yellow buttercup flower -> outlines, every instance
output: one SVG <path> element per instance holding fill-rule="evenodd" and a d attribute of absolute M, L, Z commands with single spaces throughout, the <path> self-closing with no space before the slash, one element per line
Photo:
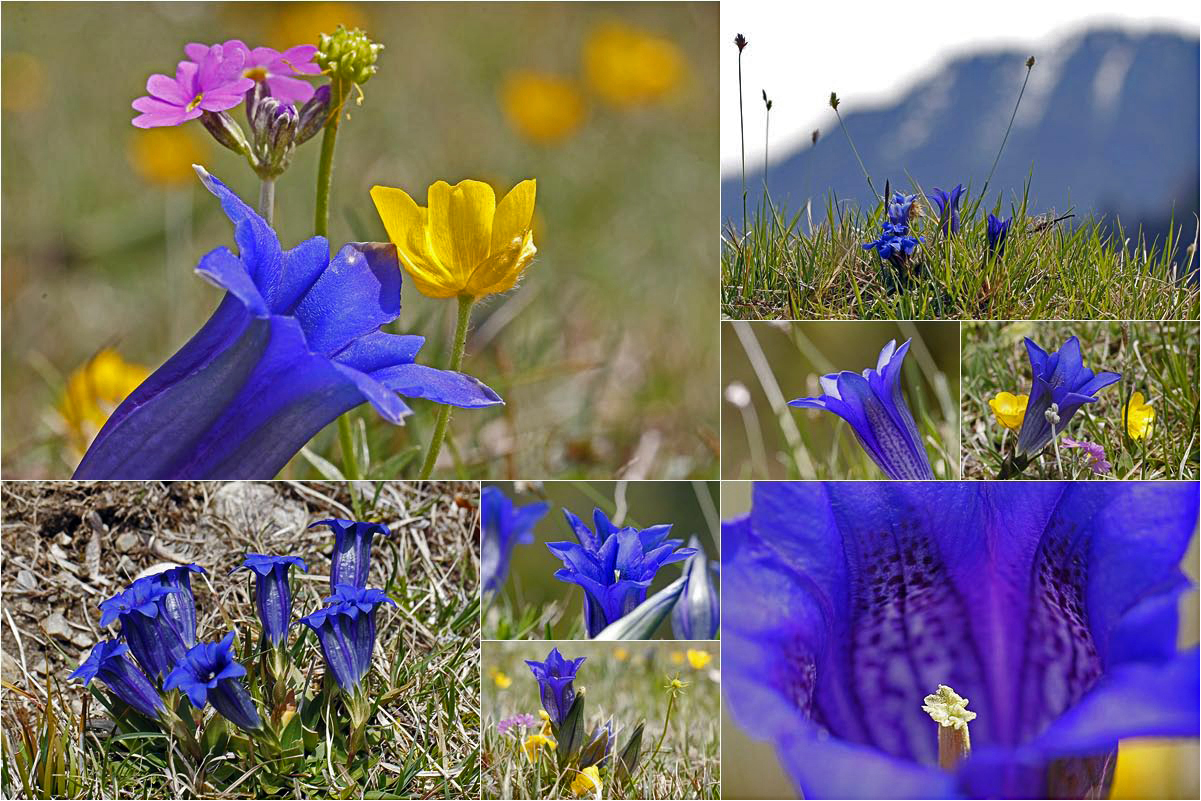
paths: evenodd
<path fill-rule="evenodd" d="M 629 654 L 628 650 L 622 647 L 614 648 L 613 654 L 614 658 L 619 661 L 625 661 L 629 658 Z"/>
<path fill-rule="evenodd" d="M 167 187 L 192 186 L 197 177 L 192 165 L 207 161 L 208 148 L 205 140 L 201 138 L 190 127 L 160 127 L 137 131 L 129 146 L 127 155 L 130 163 L 141 178 L 151 184 Z"/>
<path fill-rule="evenodd" d="M 571 785 L 571 790 L 577 797 L 592 796 L 600 797 L 602 790 L 602 784 L 597 766 L 593 765 L 579 771 Z"/>
<path fill-rule="evenodd" d="M 648 105 L 663 99 L 680 83 L 684 70 L 684 58 L 678 47 L 671 41 L 621 23 L 607 23 L 597 28 L 589 36 L 583 48 L 583 65 L 586 78 L 591 88 L 612 106 L 625 109 Z"/>
<path fill-rule="evenodd" d="M 512 72 L 506 79 L 501 90 L 502 105 L 510 125 L 523 136 L 537 143 L 550 144 L 564 140 L 576 131 L 584 119 L 585 109 L 584 98 L 574 82 L 555 75 L 527 70 Z"/>
<path fill-rule="evenodd" d="M 687 660 L 693 669 L 700 670 L 707 666 L 712 658 L 709 652 L 703 650 L 687 649 L 686 654 Z"/>
<path fill-rule="evenodd" d="M 554 738 L 543 734 L 532 734 L 527 737 L 523 744 L 523 749 L 528 761 L 532 763 L 536 760 L 542 749 L 553 751 L 557 749 L 557 743 Z"/>
<path fill-rule="evenodd" d="M 536 255 L 531 226 L 536 196 L 536 180 L 528 179 L 519 183 L 497 204 L 493 189 L 486 183 L 467 179 L 454 186 L 440 180 L 428 188 L 428 207 L 419 207 L 404 190 L 382 186 L 372 187 L 371 196 L 391 241 L 396 245 L 402 264 L 421 293 L 434 298 L 465 296 L 475 298 L 511 289 Z"/>
<path fill-rule="evenodd" d="M 104 348 L 69 376 L 56 408 L 65 424 L 72 448 L 82 454 L 118 405 L 149 376 L 149 370 L 141 365 L 128 363 L 112 348 Z"/>
<path fill-rule="evenodd" d="M 685 654 L 680 651 L 672 651 L 669 656 L 671 662 L 676 665 L 682 665 L 685 660 Z"/>
<path fill-rule="evenodd" d="M 1015 395 L 1008 392 L 1002 391 L 988 402 L 998 422 L 1007 429 L 1017 432 L 1021 427 L 1028 403 L 1028 396 L 1024 394 L 1020 395 Z"/>
<path fill-rule="evenodd" d="M 1155 417 L 1155 412 L 1153 408 L 1145 399 L 1141 392 L 1135 391 L 1132 396 L 1127 406 L 1125 417 L 1129 436 L 1136 440 L 1142 440 L 1147 436 Z"/>
<path fill-rule="evenodd" d="M 501 689 L 507 689 L 512 683 L 512 679 L 504 673 L 496 670 L 492 675 L 493 680 L 497 687 Z"/>

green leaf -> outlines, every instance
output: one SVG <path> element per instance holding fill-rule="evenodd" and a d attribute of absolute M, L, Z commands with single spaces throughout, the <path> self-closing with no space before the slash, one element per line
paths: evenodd
<path fill-rule="evenodd" d="M 328 460 L 312 451 L 307 446 L 301 449 L 300 453 L 317 471 L 323 479 L 328 480 L 345 481 L 345 477 L 339 468 Z"/>
<path fill-rule="evenodd" d="M 229 734 L 225 719 L 219 716 L 213 716 L 205 727 L 201 737 L 201 746 L 204 754 L 216 754 L 223 753 L 227 748 Z"/>
<path fill-rule="evenodd" d="M 612 623 L 596 635 L 595 640 L 638 640 L 651 639 L 659 626 L 669 614 L 683 591 L 686 583 L 686 577 L 682 576 L 646 600 L 626 615 Z"/>
<path fill-rule="evenodd" d="M 635 774 L 641 754 L 641 745 L 645 724 L 644 720 L 639 722 L 619 752 L 616 767 L 617 774 L 623 781 L 627 780 Z"/>
<path fill-rule="evenodd" d="M 556 752 L 560 769 L 566 766 L 579 750 L 583 744 L 585 733 L 584 714 L 585 696 L 582 691 L 577 693 L 571 707 L 556 731 L 557 748 Z"/>

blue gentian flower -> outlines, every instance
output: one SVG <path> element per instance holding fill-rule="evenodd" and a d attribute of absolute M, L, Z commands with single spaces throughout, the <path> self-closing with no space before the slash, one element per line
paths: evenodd
<path fill-rule="evenodd" d="M 893 339 L 880 352 L 876 369 L 864 369 L 862 375 L 847 371 L 823 376 L 819 381 L 825 394 L 815 397 L 795 399 L 789 402 L 789 406 L 827 410 L 844 419 L 865 451 L 889 478 L 926 480 L 934 478 L 924 447 L 913 417 L 902 394 L 901 383 L 903 362 L 909 348 L 910 340 L 898 347 Z"/>
<path fill-rule="evenodd" d="M 905 231 L 900 232 L 906 234 L 917 195 L 906 195 L 898 191 L 888 206 L 887 210 L 889 223 L 895 227 L 904 227 Z"/>
<path fill-rule="evenodd" d="M 699 538 L 693 536 L 688 545 L 696 551 L 688 559 L 683 569 L 687 579 L 685 587 L 679 599 L 673 608 L 671 618 L 674 637 L 679 640 L 691 640 L 712 639 L 716 636 L 720 623 L 719 597 L 713 582 L 710 564 Z"/>
<path fill-rule="evenodd" d="M 963 184 L 957 184 L 949 193 L 936 187 L 929 195 L 931 202 L 937 206 L 941 227 L 944 234 L 948 233 L 948 224 L 950 234 L 958 233 L 960 222 L 958 204 L 964 192 Z"/>
<path fill-rule="evenodd" d="M 1199 520 L 1197 483 L 963 483 L 799 482 L 758 484 L 749 516 L 726 524 L 723 533 L 724 620 L 723 679 L 732 715 L 748 732 L 769 742 L 805 798 L 1104 798 L 1120 738 L 1155 736 L 1196 737 L 1200 726 L 1198 650 L 1177 651 L 1178 602 L 1188 583 L 1178 567 Z M 938 768 L 938 727 L 922 709 L 923 698 L 945 684 L 970 702 L 970 754 L 952 769 Z"/>
<path fill-rule="evenodd" d="M 691 548 L 679 548 L 683 540 L 667 539 L 672 525 L 658 525 L 641 530 L 631 527 L 619 528 L 613 525 L 602 510 L 594 510 L 595 534 L 571 511 L 564 510 L 564 514 L 579 543 L 563 542 L 547 543 L 547 547 L 565 566 L 554 574 L 560 580 L 580 586 L 585 593 L 584 614 L 588 638 L 594 637 L 607 626 L 624 616 L 646 599 L 648 589 L 660 568 L 667 564 L 684 560 L 696 552 Z"/>
<path fill-rule="evenodd" d="M 345 412 L 368 400 L 387 421 L 398 424 L 410 411 L 399 395 L 464 407 L 481 407 L 501 403 L 499 396 L 474 378 L 414 363 L 424 338 L 386 333 L 379 329 L 399 316 L 401 273 L 393 245 L 353 243 L 345 246 L 330 260 L 327 240 L 316 236 L 285 252 L 271 227 L 221 182 L 198 167 L 203 184 L 218 198 L 234 227 L 239 256 L 222 246 L 202 258 L 196 271 L 228 292 L 217 309 L 196 335 L 128 397 L 108 419 L 76 470 L 76 479 L 272 478 L 313 435 Z"/>
<path fill-rule="evenodd" d="M 100 626 L 106 626 L 118 621 L 122 635 L 140 666 L 152 678 L 161 679 L 171 672 L 191 646 L 184 638 L 184 633 L 167 613 L 167 598 L 180 592 L 162 584 L 156 574 L 136 580 L 122 592 L 100 603 L 101 615 Z"/>
<path fill-rule="evenodd" d="M 366 586 L 369 576 L 373 537 L 378 533 L 385 537 L 392 536 L 389 529 L 384 523 L 362 522 L 339 519 L 328 519 L 313 523 L 308 527 L 325 526 L 331 529 L 335 535 L 335 544 L 331 556 L 332 564 L 330 578 L 331 589 L 335 589 L 340 583 L 362 588 Z"/>
<path fill-rule="evenodd" d="M 987 238 L 989 255 L 1003 255 L 1007 235 L 1013 221 L 1013 217 L 1003 220 L 990 213 L 987 219 Z"/>
<path fill-rule="evenodd" d="M 153 575 L 161 585 L 173 591 L 171 594 L 163 596 L 161 606 L 162 610 L 180 633 L 180 638 L 188 649 L 196 644 L 196 617 L 195 600 L 191 585 L 191 573 L 205 574 L 206 570 L 194 563 L 169 568 Z"/>
<path fill-rule="evenodd" d="M 326 599 L 329 605 L 299 620 L 313 630 L 318 639 L 327 667 L 340 688 L 347 694 L 358 695 L 362 690 L 362 680 L 370 670 L 376 637 L 376 613 L 378 606 L 384 603 L 396 604 L 381 590 L 360 588 L 344 584 L 336 586 L 334 595 Z"/>
<path fill-rule="evenodd" d="M 905 268 L 911 256 L 925 239 L 909 235 L 907 225 L 895 225 L 891 223 L 885 223 L 880 237 L 876 240 L 862 245 L 863 250 L 876 250 L 881 260 L 888 262 L 897 269 Z"/>
<path fill-rule="evenodd" d="M 490 486 L 482 489 L 481 504 L 482 551 L 482 575 L 484 592 L 499 590 L 507 575 L 512 551 L 517 544 L 529 544 L 534 542 L 533 528 L 549 509 L 549 503 L 539 502 L 517 507 L 499 488 Z"/>
<path fill-rule="evenodd" d="M 291 591 L 289 579 L 290 567 L 295 566 L 307 573 L 308 569 L 303 559 L 293 556 L 277 556 L 258 554 L 247 554 L 242 565 L 233 571 L 250 570 L 256 575 L 255 596 L 257 613 L 263 629 L 263 634 L 273 647 L 278 647 L 286 642 L 287 632 L 291 622 Z"/>
<path fill-rule="evenodd" d="M 551 650 L 544 662 L 525 660 L 539 685 L 539 689 L 542 706 L 556 727 L 562 724 L 575 699 L 574 680 L 581 665 L 587 658 L 565 659 L 556 647 Z"/>
<path fill-rule="evenodd" d="M 179 689 L 184 692 L 193 706 L 199 710 L 209 703 L 225 718 L 244 729 L 251 731 L 262 727 L 262 721 L 253 700 L 239 679 L 247 674 L 245 668 L 235 660 L 232 651 L 234 632 L 230 631 L 221 641 L 213 643 L 200 643 L 190 649 L 164 683 L 164 689 Z"/>
<path fill-rule="evenodd" d="M 1098 401 L 1095 392 L 1120 380 L 1122 374 L 1114 372 L 1095 373 L 1083 366 L 1080 345 L 1077 337 L 1071 336 L 1058 351 L 1048 354 L 1029 338 L 1025 339 L 1033 377 L 1033 384 L 1024 418 L 1018 436 L 1017 453 L 1033 457 L 1055 437 L 1066 428 L 1071 418 L 1082 405 Z M 1059 422 L 1051 423 L 1056 416 Z"/>
<path fill-rule="evenodd" d="M 167 710 L 161 695 L 154 685 L 128 656 L 129 650 L 128 646 L 116 640 L 106 640 L 98 643 L 93 647 L 88 657 L 68 678 L 83 678 L 85 686 L 95 678 L 101 679 L 116 696 L 151 720 L 159 719 Z"/>

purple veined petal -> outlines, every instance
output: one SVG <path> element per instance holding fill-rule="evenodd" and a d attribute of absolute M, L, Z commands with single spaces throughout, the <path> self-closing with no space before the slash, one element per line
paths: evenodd
<path fill-rule="evenodd" d="M 601 568 L 595 556 L 578 544 L 567 542 L 546 543 L 548 548 L 557 558 L 562 560 L 569 569 L 586 574 L 599 573 Z"/>
<path fill-rule="evenodd" d="M 370 376 L 390 389 L 405 397 L 427 399 L 435 402 L 463 408 L 479 408 L 504 404 L 497 393 L 475 378 L 462 373 L 434 368 L 413 363 L 390 366 L 373 372 Z"/>
<path fill-rule="evenodd" d="M 267 78 L 266 82 L 271 95 L 282 103 L 299 106 L 312 98 L 315 93 L 315 88 L 308 82 L 302 79 L 280 75 Z"/>
<path fill-rule="evenodd" d="M 563 513 L 566 520 L 578 542 L 587 549 L 591 551 L 596 551 L 600 546 L 600 541 L 594 533 L 585 525 L 581 519 L 569 510 L 564 509 Z"/>
<path fill-rule="evenodd" d="M 203 184 L 220 202 L 223 210 L 235 227 L 235 238 L 239 251 L 238 255 L 247 265 L 247 270 L 257 286 L 269 288 L 265 296 L 271 297 L 271 288 L 281 283 L 281 272 L 285 257 L 276 234 L 256 212 L 217 178 L 200 167 L 195 168 Z"/>
<path fill-rule="evenodd" d="M 282 253 L 281 269 L 274 274 L 264 275 L 259 285 L 264 286 L 263 294 L 273 312 L 279 314 L 293 314 L 297 304 L 325 271 L 329 260 L 329 244 L 327 238 L 318 236 L 303 241 L 291 249 Z"/>
<path fill-rule="evenodd" d="M 295 314 L 303 329 L 311 351 L 331 356 L 356 339 L 375 330 L 399 316 L 401 278 L 395 245 L 374 243 L 351 243 L 341 249 L 296 306 Z"/>
<path fill-rule="evenodd" d="M 1192 648 L 1173 657 L 1164 665 L 1137 663 L 1120 665 L 1109 671 L 1079 702 L 1050 724 L 1034 742 L 1044 754 L 1086 756 L 1117 747 L 1119 739 L 1138 737 L 1195 737 L 1201 726 L 1201 691 L 1201 674 L 1198 648 Z M 1164 698 L 1174 699 L 1173 703 L 1165 705 Z"/>

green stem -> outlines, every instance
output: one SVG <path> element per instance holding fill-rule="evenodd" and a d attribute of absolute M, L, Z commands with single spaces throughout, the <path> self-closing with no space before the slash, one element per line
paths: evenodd
<path fill-rule="evenodd" d="M 451 361 L 448 369 L 456 372 L 460 370 L 463 359 L 471 310 L 476 298 L 468 295 L 460 295 L 458 299 L 458 316 Z M 452 407 L 444 404 L 440 410 L 433 436 L 420 473 L 420 479 L 430 478 L 449 424 Z"/>
<path fill-rule="evenodd" d="M 643 764 L 636 777 L 631 780 L 631 787 L 636 786 L 637 782 L 651 765 L 659 752 L 666 735 L 674 706 L 674 702 L 676 695 L 673 691 L 669 696 L 669 703 L 666 712 L 662 731 L 654 749 L 650 756 Z"/>
<path fill-rule="evenodd" d="M 1004 136 L 982 190 L 980 194 L 981 201 L 986 194 L 997 165 L 1002 154 L 1013 124 L 1025 90 L 1033 64 L 1028 62 L 1027 71 Z"/>
<path fill-rule="evenodd" d="M 273 223 L 273 216 L 275 193 L 275 178 L 265 178 L 261 180 L 259 198 L 259 212 L 270 227 Z"/>
<path fill-rule="evenodd" d="M 879 196 L 879 193 L 875 189 L 871 177 L 866 168 L 851 137 L 844 124 L 840 114 L 836 108 L 834 108 L 835 113 L 841 128 L 850 145 L 859 165 L 874 196 Z M 884 200 L 886 212 L 887 208 L 888 198 L 886 196 Z"/>
<path fill-rule="evenodd" d="M 341 81 L 335 79 L 331 84 L 331 115 L 324 128 L 317 180 L 314 229 L 316 235 L 329 238 L 329 212 L 332 187 L 333 161 L 342 112 L 345 89 Z M 338 419 L 338 436 L 342 459 L 342 471 L 345 478 L 354 481 L 362 478 L 353 443 L 353 431 L 349 414 L 343 414 Z"/>
<path fill-rule="evenodd" d="M 331 84 L 331 116 L 324 129 L 318 172 L 314 228 L 316 235 L 328 237 L 329 223 L 329 202 L 332 184 L 333 159 L 338 131 L 342 114 L 342 107 L 345 91 L 341 81 L 335 79 Z"/>

